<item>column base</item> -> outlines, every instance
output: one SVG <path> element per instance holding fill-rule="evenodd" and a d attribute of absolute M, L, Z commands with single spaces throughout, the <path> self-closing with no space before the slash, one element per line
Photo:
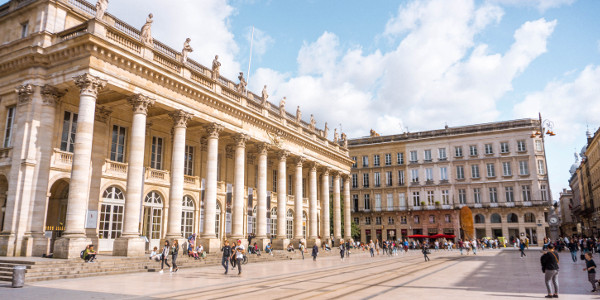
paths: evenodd
<path fill-rule="evenodd" d="M 112 256 L 140 257 L 145 255 L 145 251 L 146 243 L 144 238 L 138 237 L 121 237 L 114 240 L 113 247 Z"/>
<path fill-rule="evenodd" d="M 0 236 L 0 256 L 14 256 L 15 254 L 15 235 L 13 234 L 5 233 L 1 235 Z"/>
<path fill-rule="evenodd" d="M 311 239 L 310 238 L 306 240 L 306 243 L 307 249 L 312 249 L 312 247 L 316 244 L 320 249 L 322 241 L 318 238 L 312 239 Z"/>
<path fill-rule="evenodd" d="M 50 239 L 45 237 L 44 235 L 39 235 L 41 236 L 34 236 L 33 241 L 33 243 L 32 256 L 39 257 L 50 254 Z"/>
<path fill-rule="evenodd" d="M 73 258 L 80 258 L 80 252 L 86 249 L 87 245 L 91 244 L 91 240 L 85 237 L 64 237 L 55 241 L 54 246 L 54 253 L 53 257 L 56 258 L 70 259 Z"/>
<path fill-rule="evenodd" d="M 30 234 L 19 238 L 15 234 L 9 233 L 7 234 L 0 235 L 0 256 L 32 256 L 33 242 L 33 238 Z"/>
<path fill-rule="evenodd" d="M 265 247 L 271 242 L 271 239 L 264 237 L 266 238 L 255 238 L 252 240 L 254 245 L 254 243 L 256 243 L 261 251 L 265 251 Z"/>
<path fill-rule="evenodd" d="M 204 249 L 207 253 L 219 253 L 221 249 L 221 240 L 217 238 L 199 238 L 201 239 L 197 239 L 197 241 L 196 245 L 198 246 L 198 240 L 202 245 Z"/>
<path fill-rule="evenodd" d="M 274 238 L 272 244 L 272 248 L 275 250 L 286 250 L 287 247 L 290 243 L 290 239 L 284 238 Z"/>

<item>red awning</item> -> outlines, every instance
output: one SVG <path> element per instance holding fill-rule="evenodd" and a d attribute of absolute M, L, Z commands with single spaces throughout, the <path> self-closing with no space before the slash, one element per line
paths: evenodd
<path fill-rule="evenodd" d="M 429 238 L 429 236 L 422 235 L 416 234 L 418 235 L 411 235 L 407 237 L 409 238 Z"/>

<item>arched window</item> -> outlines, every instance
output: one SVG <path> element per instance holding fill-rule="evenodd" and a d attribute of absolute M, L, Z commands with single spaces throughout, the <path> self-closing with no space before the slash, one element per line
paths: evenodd
<path fill-rule="evenodd" d="M 288 239 L 292 239 L 293 235 L 293 212 L 290 208 L 287 212 L 286 217 L 286 236 Z"/>
<path fill-rule="evenodd" d="M 124 205 L 124 194 L 117 186 L 112 186 L 103 191 L 101 210 L 100 209 L 99 236 L 100 239 L 114 239 L 120 237 L 122 232 Z"/>
<path fill-rule="evenodd" d="M 501 216 L 499 214 L 495 213 L 491 215 L 491 223 L 501 223 Z"/>
<path fill-rule="evenodd" d="M 518 217 L 517 215 L 513 213 L 509 213 L 507 216 L 507 223 L 518 223 Z"/>
<path fill-rule="evenodd" d="M 474 219 L 474 223 L 478 224 L 482 224 L 485 223 L 485 218 L 482 214 L 478 214 L 476 215 L 475 215 Z"/>
<path fill-rule="evenodd" d="M 215 231 L 217 238 L 220 238 L 220 225 L 221 217 L 220 219 L 221 213 L 221 207 L 219 202 L 216 203 L 215 223 Z"/>
<path fill-rule="evenodd" d="M 150 191 L 146 196 L 144 200 L 144 221 L 143 232 L 145 236 L 156 240 L 161 238 L 162 215 L 163 201 L 161 195 L 156 191 Z"/>
<path fill-rule="evenodd" d="M 194 210 L 195 208 L 194 201 L 191 196 L 187 195 L 182 198 L 182 209 L 181 226 L 181 230 L 183 237 L 187 238 L 193 234 L 194 216 Z"/>
<path fill-rule="evenodd" d="M 277 207 L 272 207 L 270 213 L 270 218 L 268 219 L 269 223 L 269 228 L 270 230 L 271 236 L 275 236 L 277 233 Z"/>
<path fill-rule="evenodd" d="M 532 213 L 525 213 L 524 218 L 524 222 L 527 223 L 535 223 L 535 215 Z"/>
<path fill-rule="evenodd" d="M 302 220 L 303 231 L 302 233 L 303 237 L 307 238 L 307 215 L 306 211 L 303 211 Z"/>

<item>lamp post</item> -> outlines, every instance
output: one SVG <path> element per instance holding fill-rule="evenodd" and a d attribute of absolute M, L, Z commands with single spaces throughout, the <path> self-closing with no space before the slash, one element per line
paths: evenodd
<path fill-rule="evenodd" d="M 551 136 L 555 136 L 556 134 L 553 130 L 554 124 L 551 120 L 547 119 L 543 120 L 540 112 L 539 115 L 539 129 L 529 137 L 534 138 L 538 137 L 541 138 L 543 148 L 544 158 L 544 163 L 547 186 L 548 186 L 548 203 L 552 204 L 552 195 L 550 187 L 549 177 L 549 173 L 546 154 L 545 139 L 545 135 Z M 558 237 L 558 224 L 550 224 L 550 228 L 551 238 L 555 241 Z M 550 218 L 556 217 L 554 211 L 552 211 Z"/>

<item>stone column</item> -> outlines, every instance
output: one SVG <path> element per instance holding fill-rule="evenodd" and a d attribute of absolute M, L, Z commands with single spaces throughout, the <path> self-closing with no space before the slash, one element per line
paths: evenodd
<path fill-rule="evenodd" d="M 258 171 L 257 194 L 257 220 L 256 239 L 259 247 L 264 250 L 265 246 L 271 241 L 267 237 L 267 160 L 267 153 L 270 145 L 266 143 L 260 143 L 257 145 L 258 159 Z"/>
<path fill-rule="evenodd" d="M 315 244 L 320 247 L 320 241 L 318 233 L 318 225 L 317 218 L 318 214 L 317 199 L 317 165 L 314 161 L 309 164 L 309 229 L 309 237 L 307 241 L 307 247 L 311 247 Z"/>
<path fill-rule="evenodd" d="M 344 207 L 343 211 L 344 223 L 344 238 L 347 242 L 352 239 L 351 226 L 351 203 L 350 196 L 351 198 L 350 191 L 350 177 L 347 173 L 343 176 L 344 182 Z"/>
<path fill-rule="evenodd" d="M 35 187 L 32 209 L 31 213 L 32 217 L 31 223 L 31 230 L 33 238 L 33 248 L 31 254 L 33 256 L 42 256 L 42 254 L 48 254 L 49 246 L 49 239 L 44 236 L 48 197 L 48 191 L 50 164 L 52 153 L 52 143 L 54 135 L 55 125 L 56 108 L 64 92 L 50 85 L 43 85 L 41 92 L 43 103 L 42 107 L 38 140 L 39 150 L 37 154 L 37 158 L 39 165 L 39 170 L 37 176 L 37 183 Z"/>
<path fill-rule="evenodd" d="M 334 237 L 337 246 L 342 237 L 341 232 L 341 217 L 340 194 L 340 176 L 339 172 L 336 172 L 332 175 L 334 176 L 333 185 L 333 226 Z"/>
<path fill-rule="evenodd" d="M 321 209 L 321 217 L 322 235 L 321 237 L 322 241 L 329 244 L 331 239 L 330 220 L 329 197 L 329 170 L 326 168 L 324 168 L 322 174 L 322 185 L 321 192 L 322 190 Z"/>
<path fill-rule="evenodd" d="M 201 241 L 207 252 L 212 253 L 216 252 L 220 250 L 220 241 L 217 239 L 215 231 L 215 219 L 217 195 L 217 177 L 218 143 L 219 135 L 224 128 L 223 126 L 217 123 L 210 123 L 205 128 L 208 134 L 207 139 L 207 160 L 206 167 L 207 171 L 205 192 L 204 215 L 204 231 L 201 236 Z"/>
<path fill-rule="evenodd" d="M 296 167 L 294 181 L 295 200 L 294 203 L 294 243 L 299 243 L 299 241 L 304 240 L 302 219 L 303 211 L 302 183 L 303 171 L 303 163 L 306 159 L 302 157 L 296 158 Z"/>
<path fill-rule="evenodd" d="M 85 236 L 85 224 L 87 200 L 89 196 L 89 180 L 90 172 L 94 122 L 96 101 L 98 92 L 107 85 L 107 81 L 86 73 L 82 75 L 75 77 L 75 84 L 81 89 L 78 116 L 77 129 L 74 146 L 73 159 L 69 188 L 68 202 L 66 216 L 65 231 L 62 238 L 55 242 L 54 252 L 54 256 L 58 258 L 74 258 L 79 257 L 80 252 L 89 242 Z"/>
<path fill-rule="evenodd" d="M 277 153 L 279 162 L 278 168 L 277 191 L 277 232 L 276 239 L 273 243 L 274 249 L 285 249 L 290 241 L 286 237 L 286 209 L 287 199 L 286 180 L 287 158 L 290 154 L 289 151 L 282 150 Z"/>
<path fill-rule="evenodd" d="M 182 204 L 184 183 L 184 170 L 185 148 L 186 133 L 187 123 L 193 115 L 182 110 L 177 110 L 170 113 L 170 117 L 172 118 L 174 123 L 173 132 L 173 142 L 171 160 L 171 170 L 170 175 L 171 181 L 169 201 L 169 217 L 166 238 L 171 240 L 176 239 L 183 239 L 181 229 Z"/>
<path fill-rule="evenodd" d="M 140 237 L 139 227 L 140 219 L 140 211 L 142 203 L 143 192 L 144 168 L 143 164 L 145 151 L 146 125 L 146 120 L 148 108 L 155 104 L 155 100 L 142 94 L 134 94 L 127 99 L 132 108 L 133 114 L 130 138 L 130 145 L 127 160 L 128 164 L 124 216 L 123 231 L 121 237 L 116 239 L 113 245 L 113 255 L 118 256 L 143 256 L 145 252 L 145 240 Z"/>
<path fill-rule="evenodd" d="M 240 133 L 234 136 L 235 146 L 234 177 L 232 207 L 232 226 L 231 237 L 235 239 L 245 240 L 247 244 L 243 230 L 244 226 L 244 194 L 245 160 L 245 146 L 250 136 Z"/>

